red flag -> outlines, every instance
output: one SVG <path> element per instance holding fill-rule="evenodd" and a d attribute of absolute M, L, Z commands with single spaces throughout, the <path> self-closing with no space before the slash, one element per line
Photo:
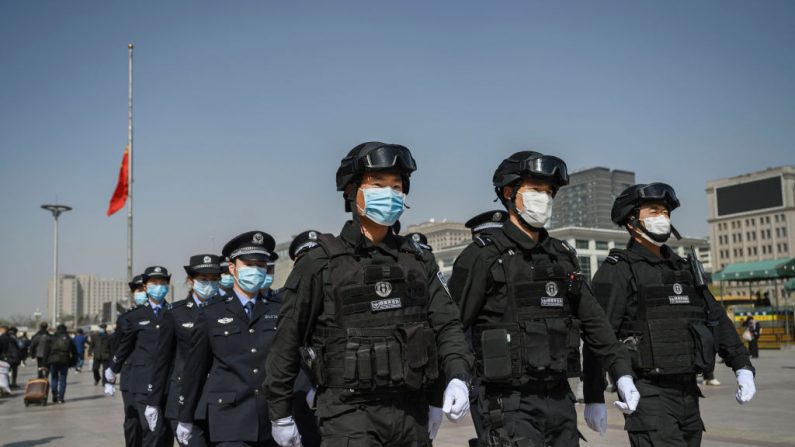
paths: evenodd
<path fill-rule="evenodd" d="M 128 196 L 129 172 L 128 166 L 129 162 L 129 150 L 128 146 L 125 150 L 119 173 L 118 183 L 111 199 L 107 213 L 108 217 L 124 207 Z"/>

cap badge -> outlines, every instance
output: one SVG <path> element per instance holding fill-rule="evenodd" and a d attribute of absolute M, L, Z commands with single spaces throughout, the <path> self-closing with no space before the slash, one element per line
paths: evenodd
<path fill-rule="evenodd" d="M 308 234 L 308 239 L 312 241 L 316 240 L 317 238 L 317 233 L 314 231 L 310 231 Z"/>
<path fill-rule="evenodd" d="M 262 233 L 255 233 L 253 237 L 253 243 L 257 245 L 262 245 L 262 244 L 264 240 L 264 235 L 263 237 Z"/>
<path fill-rule="evenodd" d="M 210 256 L 206 256 L 203 258 L 203 262 L 206 263 L 210 263 L 212 260 Z"/>

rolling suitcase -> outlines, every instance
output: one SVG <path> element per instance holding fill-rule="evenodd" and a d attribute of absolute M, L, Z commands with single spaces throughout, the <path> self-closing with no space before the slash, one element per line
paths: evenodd
<path fill-rule="evenodd" d="M 36 403 L 46 406 L 49 394 L 49 381 L 45 378 L 35 378 L 29 380 L 26 385 L 24 395 L 24 402 L 25 406 Z"/>

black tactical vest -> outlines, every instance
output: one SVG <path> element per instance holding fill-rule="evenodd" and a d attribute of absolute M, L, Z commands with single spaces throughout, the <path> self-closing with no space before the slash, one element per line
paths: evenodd
<path fill-rule="evenodd" d="M 428 322 L 428 308 L 429 302 L 428 285 L 420 248 L 409 242 L 405 244 L 408 248 L 400 251 L 397 262 L 363 265 L 344 242 L 330 234 L 318 235 L 317 242 L 330 259 L 324 274 L 324 312 L 333 314 L 336 327 L 316 328 L 312 340 L 313 356 L 320 361 L 313 362 L 313 378 L 320 386 L 368 391 L 395 389 L 419 390 L 438 377 L 438 360 L 435 335 Z"/>
<path fill-rule="evenodd" d="M 480 246 L 494 245 L 501 254 L 492 270 L 493 280 L 497 283 L 504 282 L 507 292 L 505 304 L 500 315 L 501 322 L 488 324 L 477 323 L 473 328 L 473 343 L 475 350 L 479 375 L 489 382 L 521 385 L 530 380 L 559 379 L 563 377 L 580 377 L 580 321 L 575 316 L 579 298 L 579 277 L 571 267 L 557 261 L 554 256 L 551 264 L 534 262 L 529 254 L 522 253 L 501 231 L 482 235 L 477 242 Z"/>
<path fill-rule="evenodd" d="M 656 276 L 639 281 L 637 266 L 643 259 L 621 250 L 612 250 L 610 255 L 629 263 L 632 274 L 633 288 L 637 294 L 637 314 L 635 320 L 623 322 L 618 337 L 629 350 L 634 370 L 644 375 L 694 374 L 710 369 L 715 363 L 715 344 L 713 336 L 707 325 L 708 316 L 707 305 L 703 296 L 695 287 L 692 275 L 688 270 L 655 270 Z"/>

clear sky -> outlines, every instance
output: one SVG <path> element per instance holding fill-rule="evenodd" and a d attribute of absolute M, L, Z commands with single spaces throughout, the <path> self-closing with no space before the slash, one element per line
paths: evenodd
<path fill-rule="evenodd" d="M 435 217 L 461 221 L 494 206 L 490 178 L 499 161 L 514 151 L 531 148 L 564 158 L 573 170 L 599 165 L 635 171 L 639 182 L 664 181 L 675 186 L 684 202 L 673 221 L 686 235 L 707 235 L 705 181 L 795 162 L 795 3 L 791 1 L 561 1 L 557 2 L 409 1 L 226 1 L 30 1 L 0 1 L 0 284 L 0 316 L 46 308 L 46 283 L 52 272 L 52 217 L 38 206 L 56 199 L 75 208 L 61 219 L 61 272 L 123 278 L 126 274 L 126 213 L 104 216 L 115 185 L 127 134 L 127 42 L 135 43 L 135 272 L 155 263 L 165 265 L 181 279 L 190 254 L 219 251 L 226 241 L 243 230 L 262 229 L 282 241 L 307 228 L 336 232 L 346 216 L 333 177 L 340 158 L 357 143 L 373 139 L 410 146 L 418 163 L 404 225 Z"/>

